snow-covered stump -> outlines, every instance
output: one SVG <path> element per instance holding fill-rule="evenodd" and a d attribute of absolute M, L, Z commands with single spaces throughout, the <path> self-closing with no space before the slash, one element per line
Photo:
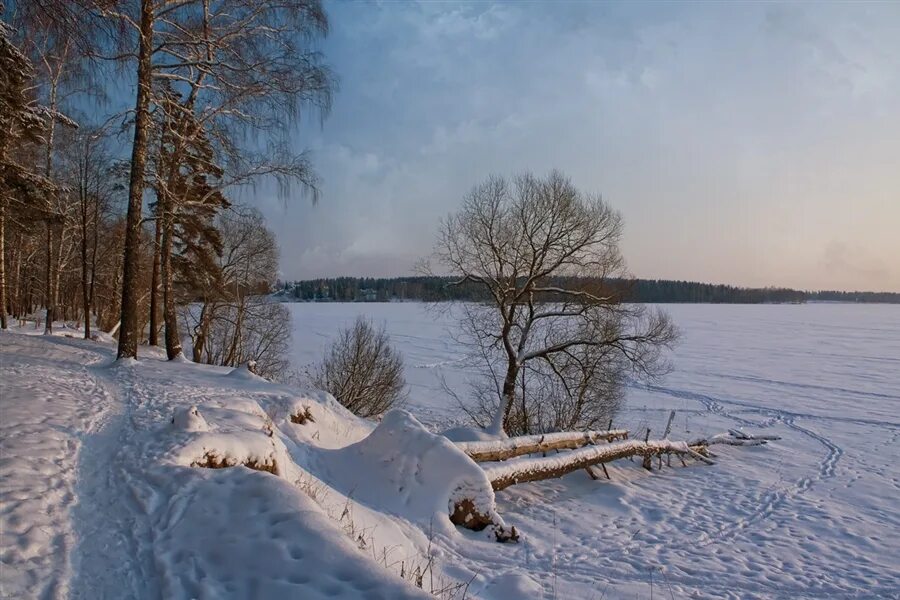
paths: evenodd
<path fill-rule="evenodd" d="M 624 440 L 628 438 L 628 431 L 623 429 L 614 430 L 575 432 L 561 432 L 517 437 L 500 440 L 461 442 L 455 444 L 475 462 L 491 462 L 505 460 L 529 454 L 542 453 L 555 450 L 565 450 L 576 449 L 602 442 L 610 442 L 618 440 Z"/>
<path fill-rule="evenodd" d="M 177 409 L 170 421 L 171 429 L 178 434 L 177 445 L 173 448 L 171 458 L 176 464 L 199 468 L 220 469 L 241 466 L 279 476 L 283 475 L 285 465 L 290 462 L 287 451 L 282 442 L 274 437 L 271 422 L 257 405 L 248 403 L 245 407 L 250 411 L 204 407 L 204 411 L 211 412 L 217 417 L 211 425 L 196 406 Z"/>

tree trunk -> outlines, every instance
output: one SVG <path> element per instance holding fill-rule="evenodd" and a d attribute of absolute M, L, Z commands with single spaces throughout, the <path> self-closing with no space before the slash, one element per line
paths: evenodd
<path fill-rule="evenodd" d="M 52 324 L 56 317 L 55 310 L 55 298 L 53 280 L 53 259 L 54 255 L 53 246 L 52 219 L 46 221 L 46 244 L 47 262 L 46 266 L 45 299 L 46 313 L 44 335 L 52 334 Z M 46 138 L 45 175 L 50 180 L 52 173 L 52 162 L 56 120 L 51 116 L 48 120 L 48 128 Z M 49 108 L 52 114 L 56 111 L 58 102 L 57 98 L 59 75 L 58 71 L 54 77 L 48 66 L 48 73 L 50 77 Z M 53 206 L 48 206 L 49 212 L 53 213 Z"/>
<path fill-rule="evenodd" d="M 53 257 L 53 238 L 51 221 L 47 219 L 46 224 L 46 242 L 45 240 L 46 252 L 45 289 L 45 306 L 46 310 L 44 334 L 48 335 L 52 334 L 52 324 L 55 318 L 55 311 L 53 303 L 53 271 L 52 267 Z"/>
<path fill-rule="evenodd" d="M 139 267 L 139 248 L 141 232 L 141 218 L 144 180 L 149 128 L 149 113 L 152 79 L 152 53 L 154 17 L 152 0 L 141 0 L 141 14 L 137 82 L 138 86 L 135 107 L 135 119 L 134 138 L 132 151 L 124 250 L 121 307 L 121 329 L 119 333 L 117 358 L 137 357 L 138 292 L 137 281 Z"/>
<path fill-rule="evenodd" d="M 53 230 L 56 235 L 56 239 L 54 245 L 56 255 L 54 259 L 54 268 L 52 274 L 52 299 L 55 318 L 59 318 L 60 292 L 60 286 L 61 274 L 63 263 L 63 240 L 65 223 L 62 219 Z M 67 320 L 66 316 L 62 315 L 62 320 Z"/>
<path fill-rule="evenodd" d="M 160 203 L 163 222 L 163 229 L 161 239 L 161 272 L 163 292 L 163 308 L 165 328 L 165 339 L 167 358 L 172 360 L 182 353 L 182 349 L 178 329 L 172 278 L 173 277 L 171 264 L 174 227 L 171 214 L 166 201 L 162 197 L 158 200 Z"/>
<path fill-rule="evenodd" d="M 554 450 L 575 449 L 590 445 L 595 445 L 601 442 L 611 442 L 628 438 L 628 431 L 623 429 L 618 430 L 573 432 L 561 432 L 515 437 L 500 441 L 492 441 L 457 442 L 456 446 L 476 462 L 495 462 L 529 454 L 544 453 Z"/>
<path fill-rule="evenodd" d="M 88 277 L 89 267 L 88 263 L 87 218 L 87 213 L 86 206 L 82 206 L 82 228 L 81 251 L 81 270 L 82 298 L 84 321 L 84 339 L 91 339 L 90 293 Z"/>
<path fill-rule="evenodd" d="M 12 313 L 15 318 L 20 318 L 22 314 L 24 301 L 22 291 L 21 293 L 22 286 L 20 281 L 22 252 L 21 247 L 21 234 L 17 233 L 15 241 L 11 250 L 15 252 L 14 257 L 10 256 L 13 263 L 12 288 L 9 293 L 9 302 L 12 308 Z"/>
<path fill-rule="evenodd" d="M 203 350 L 208 333 L 208 330 L 211 319 L 211 314 L 212 310 L 209 303 L 204 301 L 201 311 L 198 328 L 195 333 L 193 348 L 193 361 L 196 363 L 202 363 L 202 358 Z"/>
<path fill-rule="evenodd" d="M 228 352 L 223 361 L 223 365 L 234 366 L 238 366 L 239 354 L 238 352 L 242 338 L 242 331 L 245 308 L 244 298 L 242 295 L 236 307 L 236 316 L 233 334 L 230 346 Z"/>
<path fill-rule="evenodd" d="M 508 366 L 503 385 L 501 401 L 489 430 L 493 434 L 500 434 L 506 431 L 508 426 L 509 417 L 514 401 L 516 382 L 519 370 L 519 366 L 515 359 L 511 357 L 508 362 Z"/>
<path fill-rule="evenodd" d="M 161 219 L 157 218 L 155 226 L 155 239 L 153 249 L 154 253 L 151 279 L 150 300 L 149 331 L 148 345 L 153 346 L 158 346 L 159 316 L 159 308 L 158 304 L 160 268 L 161 239 L 163 226 L 161 222 Z"/>
<path fill-rule="evenodd" d="M 90 287 L 88 297 L 88 305 L 90 311 L 94 306 L 96 273 L 97 263 L 97 253 L 99 242 L 99 234 L 100 222 L 99 218 L 100 202 L 98 196 L 94 205 L 94 213 L 93 220 L 94 224 L 93 241 L 91 253 L 90 282 Z M 101 324 L 102 322 L 100 311 L 97 311 L 97 320 L 98 328 L 102 328 Z"/>
<path fill-rule="evenodd" d="M 0 199 L 0 329 L 4 330 L 8 329 L 6 303 L 6 283 L 5 260 L 5 226 L 6 204 L 5 196 Z"/>
<path fill-rule="evenodd" d="M 526 458 L 511 462 L 498 463 L 494 466 L 486 467 L 484 471 L 494 490 L 499 491 L 511 485 L 560 477 L 566 474 L 597 464 L 601 464 L 632 456 L 642 456 L 646 459 L 664 454 L 675 454 L 689 456 L 708 465 L 715 463 L 697 451 L 703 447 L 692 447 L 686 442 L 677 442 L 666 440 L 626 440 L 603 445 L 583 448 L 543 458 Z"/>

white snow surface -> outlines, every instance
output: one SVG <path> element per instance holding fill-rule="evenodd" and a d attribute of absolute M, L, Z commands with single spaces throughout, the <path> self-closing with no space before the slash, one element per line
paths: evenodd
<path fill-rule="evenodd" d="M 379 425 L 352 416 L 325 393 L 300 391 L 260 380 L 247 371 L 165 361 L 161 353 L 141 347 L 141 360 L 113 364 L 114 348 L 108 343 L 68 339 L 74 330 L 47 337 L 0 332 L 0 598 L 395 598 L 432 597 L 401 580 L 430 556 L 434 565 L 425 588 L 468 582 L 467 598 L 900 598 L 900 417 L 900 307 L 855 305 L 753 306 L 666 305 L 683 333 L 672 375 L 654 384 L 631 383 L 627 407 L 613 424 L 641 437 L 646 427 L 660 435 L 672 409 L 678 410 L 670 440 L 686 440 L 735 429 L 782 438 L 759 447 L 714 446 L 716 464 L 647 471 L 627 460 L 608 464 L 612 481 L 592 480 L 582 470 L 560 479 L 512 486 L 492 496 L 473 462 L 435 431 L 466 425 L 441 387 L 439 374 L 464 395 L 467 374 L 449 334 L 453 314 L 429 312 L 419 304 L 293 304 L 295 364 L 299 367 L 318 359 L 338 328 L 363 313 L 384 324 L 406 359 L 410 396 L 405 412 L 390 412 Z M 464 486 L 523 536 L 519 544 L 498 544 L 483 533 L 453 528 L 445 518 L 450 493 Z M 212 469 L 195 466 L 210 458 L 225 464 L 250 462 L 271 467 L 278 475 L 237 467 Z"/>
<path fill-rule="evenodd" d="M 524 536 L 519 545 L 444 545 L 445 561 L 455 564 L 461 576 L 478 573 L 470 589 L 486 597 L 639 598 L 662 598 L 782 598 L 787 599 L 900 598 L 900 305 L 809 304 L 805 305 L 663 305 L 683 332 L 673 356 L 675 371 L 651 386 L 637 382 L 629 385 L 627 407 L 613 424 L 641 436 L 646 427 L 661 437 L 671 409 L 678 410 L 670 440 L 694 439 L 737 428 L 750 433 L 779 435 L 783 439 L 757 447 L 714 446 L 716 465 L 665 468 L 649 473 L 627 459 L 607 465 L 613 481 L 593 481 L 581 470 L 560 479 L 513 486 L 495 494 L 499 513 Z M 420 421 L 438 430 L 460 423 L 454 402 L 443 391 L 439 376 L 464 393 L 467 374 L 461 363 L 463 353 L 448 334 L 454 315 L 406 303 L 361 304 L 291 304 L 296 365 L 314 362 L 338 329 L 363 314 L 384 325 L 404 357 L 411 395 L 407 407 Z M 542 592 L 501 595 L 508 589 L 529 589 L 520 577 L 537 582 Z"/>
<path fill-rule="evenodd" d="M 35 336 L 0 332 L 2 458 L 0 469 L 0 598 L 357 598 L 382 599 L 431 597 L 373 559 L 372 552 L 359 546 L 330 515 L 326 499 L 317 502 L 299 485 L 306 474 L 293 460 L 317 449 L 299 444 L 281 429 L 303 428 L 262 407 L 312 405 L 320 415 L 331 411 L 326 403 L 250 376 L 228 376 L 231 370 L 164 360 L 160 353 L 143 348 L 141 360 L 114 364 L 112 345 L 55 336 Z M 209 454 L 234 467 L 214 469 L 191 466 Z M 275 461 L 277 475 L 250 470 L 240 463 Z M 344 506 L 348 500 L 335 493 L 334 501 Z M 349 430 L 358 425 L 352 417 L 344 426 Z M 381 515 L 380 520 L 390 527 L 392 518 Z"/>

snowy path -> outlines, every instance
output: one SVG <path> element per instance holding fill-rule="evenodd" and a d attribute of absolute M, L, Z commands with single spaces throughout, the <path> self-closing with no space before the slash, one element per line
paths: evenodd
<path fill-rule="evenodd" d="M 108 389 L 115 390 L 115 401 L 101 429 L 86 439 L 79 455 L 78 503 L 74 508 L 72 520 L 80 543 L 76 549 L 71 597 L 87 600 L 100 597 L 159 598 L 158 582 L 152 556 L 150 520 L 132 494 L 130 474 L 137 454 L 131 445 L 134 441 L 132 404 L 121 397 L 129 392 L 121 390 L 118 379 L 122 379 L 121 371 L 127 371 L 127 367 L 104 366 L 100 372 L 108 380 Z"/>
<path fill-rule="evenodd" d="M 86 436 L 102 428 L 114 404 L 97 366 L 105 358 L 87 343 L 61 343 L 59 339 L 0 334 L 0 370 L 2 377 L 0 388 L 0 540 L 0 567 L 4 572 L 0 592 L 3 597 L 30 596 L 45 598 L 65 597 L 69 589 L 69 579 L 73 565 L 69 561 L 77 536 L 69 520 L 69 513 L 78 497 L 78 455 Z"/>

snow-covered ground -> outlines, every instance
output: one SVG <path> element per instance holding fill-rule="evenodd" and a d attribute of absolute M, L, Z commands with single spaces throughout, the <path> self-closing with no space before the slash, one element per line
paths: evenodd
<path fill-rule="evenodd" d="M 373 426 L 360 422 L 323 396 L 307 396 L 264 381 L 246 371 L 195 365 L 186 361 L 167 363 L 159 353 L 144 348 L 142 361 L 114 365 L 114 346 L 83 340 L 2 332 L 0 336 L 0 433 L 0 598 L 314 598 L 379 599 L 432 597 L 403 581 L 373 558 L 374 551 L 351 536 L 360 519 L 336 511 L 299 463 L 310 461 L 318 446 L 304 443 L 304 436 L 351 442 L 368 434 Z M 204 469 L 194 465 L 213 454 L 225 461 L 270 462 L 279 476 L 238 468 Z M 319 423 L 314 429 L 292 424 L 289 417 L 298 406 L 309 407 Z M 335 491 L 330 502 L 344 508 L 351 503 Z M 409 565 L 417 560 L 415 544 L 407 544 Z M 379 522 L 389 528 L 393 521 L 382 515 Z M 407 537 L 388 531 L 403 543 Z"/>
<path fill-rule="evenodd" d="M 804 305 L 666 305 L 683 333 L 674 357 L 675 371 L 655 385 L 633 384 L 618 426 L 663 431 L 670 408 L 678 410 L 672 439 L 687 438 L 737 427 L 781 435 L 783 440 L 758 448 L 721 448 L 717 465 L 667 469 L 650 474 L 627 462 L 610 467 L 612 482 L 593 481 L 582 471 L 558 480 L 514 486 L 496 494 L 503 518 L 525 534 L 520 545 L 468 547 L 451 543 L 446 551 L 461 572 L 508 574 L 511 581 L 544 597 L 613 598 L 684 597 L 715 598 L 900 598 L 900 307 L 885 305 L 808 304 Z M 384 324 L 406 359 L 410 410 L 423 421 L 441 426 L 455 419 L 455 407 L 440 386 L 441 373 L 452 385 L 464 388 L 465 373 L 458 363 L 462 353 L 447 333 L 453 316 L 414 304 L 292 304 L 297 366 L 317 360 L 332 333 L 362 313 Z"/>
<path fill-rule="evenodd" d="M 261 381 L 250 372 L 167 361 L 144 347 L 138 364 L 112 364 L 113 346 L 58 336 L 0 334 L 0 597 L 147 598 L 430 598 L 407 582 L 420 575 L 426 590 L 466 581 L 468 598 L 900 598 L 900 307 L 835 305 L 777 306 L 667 306 L 683 333 L 672 375 L 654 385 L 633 384 L 617 427 L 662 431 L 670 409 L 678 410 L 672 439 L 692 438 L 733 428 L 783 436 L 780 441 L 754 448 L 715 447 L 717 463 L 647 471 L 625 460 L 610 466 L 611 481 L 593 481 L 582 471 L 557 480 L 512 486 L 496 494 L 496 502 L 459 450 L 403 413 L 393 413 L 377 428 L 350 415 L 326 396 Z M 384 324 L 406 357 L 411 413 L 434 428 L 456 421 L 457 412 L 440 385 L 440 375 L 463 393 L 466 374 L 451 336 L 452 316 L 412 304 L 293 304 L 296 366 L 317 360 L 331 335 L 361 312 Z M 478 492 L 485 511 L 494 511 L 523 535 L 519 544 L 497 544 L 484 533 L 456 529 L 445 518 L 446 496 L 459 487 Z M 275 474 L 236 468 L 197 468 L 201 464 L 249 463 Z"/>

